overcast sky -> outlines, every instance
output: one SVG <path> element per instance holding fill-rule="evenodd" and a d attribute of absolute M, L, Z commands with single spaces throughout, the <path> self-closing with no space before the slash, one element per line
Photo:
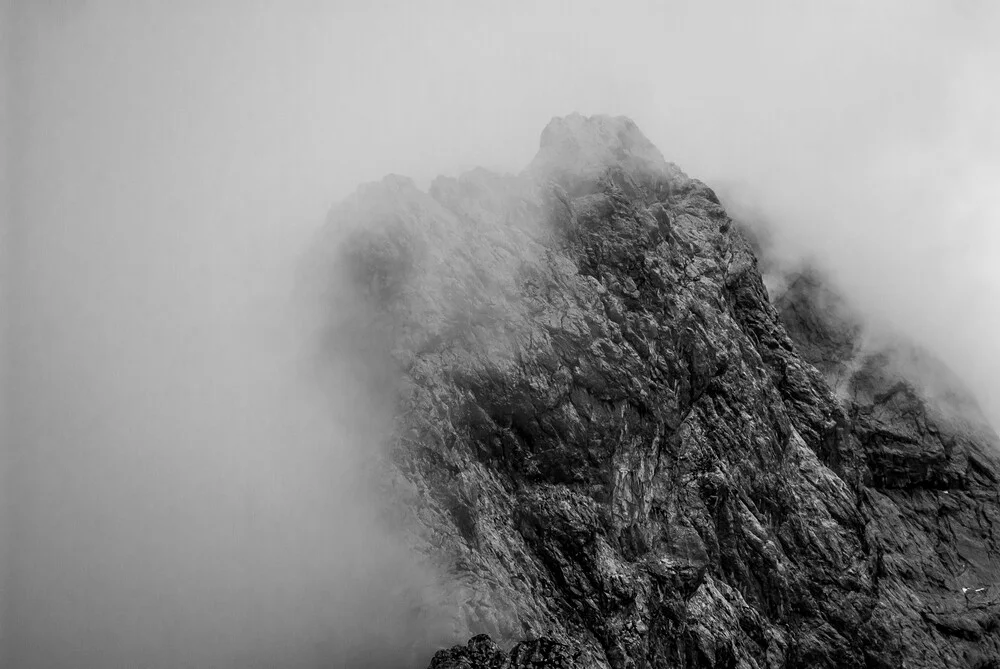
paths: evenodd
<path fill-rule="evenodd" d="M 16 3 L 10 27 L 10 137 L 14 344 L 15 485 L 7 503 L 14 509 L 17 559 L 30 576 L 18 597 L 32 617 L 19 652 L 25 666 L 68 666 L 79 639 L 114 639 L 114 630 L 171 624 L 176 635 L 195 634 L 199 620 L 180 600 L 228 571 L 233 544 L 216 536 L 249 490 L 268 480 L 272 519 L 305 533 L 325 521 L 312 510 L 326 487 L 313 468 L 331 432 L 291 387 L 285 305 L 293 261 L 330 206 L 362 183 L 395 171 L 420 182 L 477 165 L 517 172 L 531 159 L 547 120 L 570 112 L 628 114 L 668 158 L 774 226 L 786 257 L 817 255 L 854 300 L 930 345 L 964 376 L 994 415 L 1000 415 L 1000 207 L 996 196 L 1000 170 L 1000 5 L 992 2 L 775 2 L 431 2 L 50 0 Z M 271 581 L 242 603 L 272 601 L 274 593 L 307 591 L 321 564 L 288 553 L 245 567 L 247 579 Z M 214 613 L 234 641 L 291 614 L 285 603 L 249 622 Z M 252 547 L 275 537 L 244 530 L 235 540 Z M 143 650 L 138 632 L 112 663 Z M 293 462 L 282 475 L 271 475 L 275 461 Z M 160 596 L 160 614 L 142 608 Z M 192 514 L 205 522 L 192 531 Z"/>

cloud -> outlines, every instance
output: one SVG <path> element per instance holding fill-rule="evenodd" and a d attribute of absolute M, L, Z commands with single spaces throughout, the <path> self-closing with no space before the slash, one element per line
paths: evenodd
<path fill-rule="evenodd" d="M 929 345 L 965 378 L 995 416 L 1000 412 L 998 320 L 1000 234 L 995 189 L 1000 170 L 996 45 L 1000 9 L 988 2 L 545 2 L 173 2 L 65 1 L 14 4 L 10 58 L 11 313 L 11 491 L 14 555 L 13 632 L 23 666 L 82 666 L 70 647 L 83 647 L 104 664 L 185 647 L 217 658 L 255 656 L 252 630 L 270 629 L 264 644 L 279 656 L 326 638 L 336 601 L 364 601 L 358 590 L 319 601 L 305 595 L 332 572 L 356 568 L 368 549 L 342 554 L 331 526 L 372 546 L 393 538 L 366 531 L 364 503 L 349 522 L 325 473 L 347 470 L 328 445 L 344 432 L 323 405 L 338 398 L 310 393 L 296 372 L 305 346 L 287 310 L 297 259 L 333 202 L 388 173 L 408 174 L 425 188 L 433 176 L 479 164 L 513 173 L 528 165 L 547 120 L 570 112 L 628 114 L 672 162 L 723 191 L 735 212 L 767 219 L 785 260 L 816 256 L 853 300 Z M 417 570 L 406 551 L 390 552 L 391 571 Z M 252 505 L 262 505 L 266 530 L 248 526 Z M 393 600 L 373 598 L 373 612 Z"/>

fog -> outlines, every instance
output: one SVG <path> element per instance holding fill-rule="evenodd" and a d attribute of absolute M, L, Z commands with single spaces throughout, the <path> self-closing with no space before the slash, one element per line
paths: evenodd
<path fill-rule="evenodd" d="M 451 626 L 442 577 L 379 523 L 357 462 L 376 447 L 391 418 L 386 408 L 356 395 L 357 373 L 333 366 L 319 384 L 309 371 L 315 343 L 292 299 L 296 262 L 330 207 L 360 184 L 397 172 L 420 182 L 476 165 L 516 172 L 529 162 L 547 120 L 573 111 L 630 115 L 670 161 L 715 186 L 740 217 L 767 222 L 782 262 L 815 257 L 860 307 L 926 343 L 966 379 L 991 414 L 999 417 L 1000 235 L 995 185 L 1000 174 L 999 8 L 991 2 L 496 2 L 181 2 L 52 0 L 4 4 L 6 182 L 3 291 L 10 330 L 4 404 L 8 414 L 4 618 L 5 667 L 272 667 L 365 666 L 423 666 L 434 647 L 467 631 Z M 423 617 L 412 613 L 413 600 L 431 604 Z"/>

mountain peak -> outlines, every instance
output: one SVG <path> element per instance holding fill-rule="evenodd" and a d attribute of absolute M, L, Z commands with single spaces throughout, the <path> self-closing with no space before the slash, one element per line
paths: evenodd
<path fill-rule="evenodd" d="M 660 152 L 631 119 L 625 116 L 594 115 L 587 117 L 575 112 L 566 116 L 553 118 L 542 131 L 538 152 L 526 171 L 533 175 L 557 179 L 561 176 L 592 177 L 610 168 L 619 168 L 630 174 L 646 173 L 676 176 L 681 173 L 676 167 L 668 163 Z"/>
<path fill-rule="evenodd" d="M 975 420 L 956 420 L 957 391 L 924 387 L 928 376 L 940 382 L 942 368 L 913 361 L 909 345 L 872 349 L 844 303 L 811 272 L 788 282 L 786 297 L 771 304 L 748 234 L 733 223 L 711 188 L 669 164 L 630 118 L 572 114 L 547 124 L 535 159 L 520 177 L 477 170 L 435 180 L 426 194 L 398 176 L 380 181 L 331 215 L 332 241 L 322 259 L 334 285 L 318 300 L 328 310 L 336 361 L 352 370 L 346 382 L 399 412 L 384 453 L 384 502 L 416 551 L 440 568 L 440 589 L 418 595 L 420 627 L 449 630 L 423 647 L 472 640 L 434 655 L 431 669 L 483 666 L 607 669 L 628 666 L 728 667 L 739 666 L 892 667 L 997 666 L 996 622 L 1000 617 L 1000 505 L 996 497 L 1000 466 L 995 432 Z"/>

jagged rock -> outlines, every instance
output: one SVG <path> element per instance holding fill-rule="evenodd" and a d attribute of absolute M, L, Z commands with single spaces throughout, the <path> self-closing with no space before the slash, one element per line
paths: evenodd
<path fill-rule="evenodd" d="M 933 356 L 894 333 L 867 334 L 857 314 L 811 271 L 787 280 L 788 289 L 777 299 L 783 321 L 805 356 L 823 371 L 830 385 L 838 390 L 865 454 L 871 482 L 859 495 L 860 507 L 867 520 L 868 543 L 877 560 L 876 574 L 882 594 L 877 614 L 927 666 L 972 666 L 998 658 L 998 640 L 993 633 L 983 634 L 983 621 L 1000 616 L 997 522 L 1000 518 L 998 488 L 1000 440 L 976 404 L 949 370 Z"/>
<path fill-rule="evenodd" d="M 521 642 L 514 646 L 510 653 L 504 653 L 492 640 L 488 635 L 483 634 L 472 638 L 466 645 L 440 651 L 432 659 L 429 669 L 578 669 L 576 655 L 567 647 L 550 639 L 544 638 Z"/>
<path fill-rule="evenodd" d="M 397 177 L 367 186 L 330 214 L 330 241 L 317 251 L 318 265 L 337 273 L 336 290 L 325 296 L 338 332 L 352 332 L 379 373 L 361 388 L 391 402 L 398 418 L 384 479 L 397 482 L 387 493 L 415 546 L 441 566 L 458 596 L 457 626 L 466 637 L 485 633 L 515 648 L 507 654 L 485 637 L 437 654 L 431 667 L 900 667 L 985 666 L 1000 659 L 994 599 L 998 464 L 996 433 L 957 413 L 940 392 L 930 393 L 878 357 L 858 353 L 858 328 L 841 311 L 827 307 L 804 282 L 771 305 L 750 238 L 730 220 L 713 191 L 671 165 L 627 118 L 573 116 L 554 120 L 543 133 L 539 154 L 522 175 L 504 177 L 481 170 L 435 181 L 427 194 Z M 345 324 L 336 317 L 344 304 L 365 306 Z M 988 587 L 970 599 L 961 587 Z"/>

